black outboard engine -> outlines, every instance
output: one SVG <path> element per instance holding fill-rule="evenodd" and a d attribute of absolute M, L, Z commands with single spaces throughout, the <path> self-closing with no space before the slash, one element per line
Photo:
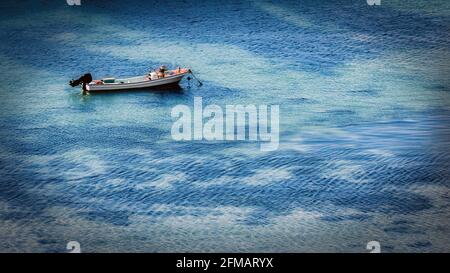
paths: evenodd
<path fill-rule="evenodd" d="M 79 78 L 75 80 L 73 78 L 69 83 L 69 85 L 73 87 L 79 86 L 81 83 L 82 85 L 83 92 L 86 92 L 86 84 L 90 83 L 92 80 L 92 75 L 89 73 L 87 73 L 85 74 Z"/>

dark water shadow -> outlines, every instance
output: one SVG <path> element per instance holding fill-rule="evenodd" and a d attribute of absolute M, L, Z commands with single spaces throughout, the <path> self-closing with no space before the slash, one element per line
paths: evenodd
<path fill-rule="evenodd" d="M 165 86 L 150 88 L 138 88 L 132 89 L 110 90 L 90 92 L 86 93 L 92 96 L 110 95 L 117 94 L 140 94 L 144 93 L 163 94 L 184 94 L 187 89 L 188 91 L 188 88 L 184 88 L 178 85 L 175 85 L 171 86 Z"/>
<path fill-rule="evenodd" d="M 75 93 L 72 92 L 68 97 L 69 107 L 68 111 L 83 112 L 95 112 L 98 107 L 107 104 L 112 105 L 116 103 L 121 103 L 125 101 L 130 102 L 130 100 L 143 105 L 150 104 L 158 105 L 163 102 L 166 103 L 172 101 L 184 101 L 189 93 L 189 88 L 184 88 L 180 86 L 170 86 L 172 87 L 149 88 L 129 89 L 106 91 L 101 91 L 89 92 L 84 94 L 81 90 Z"/>

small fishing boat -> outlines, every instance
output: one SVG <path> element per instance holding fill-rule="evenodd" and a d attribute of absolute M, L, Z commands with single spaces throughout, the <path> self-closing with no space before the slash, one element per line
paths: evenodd
<path fill-rule="evenodd" d="M 135 89 L 174 86 L 178 85 L 179 83 L 185 75 L 190 74 L 195 78 L 191 70 L 187 68 L 179 68 L 172 70 L 167 70 L 164 65 L 154 71 L 149 72 L 147 75 L 127 78 L 105 78 L 98 80 L 93 80 L 90 73 L 85 74 L 76 80 L 71 80 L 69 84 L 73 87 L 77 86 L 81 84 L 84 92 L 89 91 L 89 92 L 102 91 L 124 90 Z M 189 76 L 187 80 L 191 80 Z M 199 83 L 201 85 L 200 80 Z"/>

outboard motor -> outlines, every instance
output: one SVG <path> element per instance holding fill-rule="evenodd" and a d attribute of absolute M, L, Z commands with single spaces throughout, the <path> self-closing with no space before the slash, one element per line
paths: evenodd
<path fill-rule="evenodd" d="M 69 85 L 73 87 L 80 86 L 78 85 L 82 84 L 83 93 L 85 93 L 87 91 L 86 88 L 86 84 L 90 83 L 92 80 L 92 75 L 89 73 L 87 73 L 85 74 L 79 78 L 75 80 L 73 78 L 69 83 Z"/>

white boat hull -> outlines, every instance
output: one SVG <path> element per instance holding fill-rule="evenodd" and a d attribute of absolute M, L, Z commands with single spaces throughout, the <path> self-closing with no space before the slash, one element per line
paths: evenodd
<path fill-rule="evenodd" d="M 116 80 L 119 82 L 110 83 L 96 84 L 94 81 L 86 85 L 86 89 L 90 92 L 99 91 L 124 90 L 134 89 L 147 88 L 158 87 L 168 85 L 174 85 L 178 84 L 181 80 L 188 72 L 185 73 L 182 73 L 174 75 L 168 76 L 154 80 L 145 79 L 145 81 L 143 76 L 141 81 L 130 81 L 126 79 L 122 82 L 120 80 Z"/>

